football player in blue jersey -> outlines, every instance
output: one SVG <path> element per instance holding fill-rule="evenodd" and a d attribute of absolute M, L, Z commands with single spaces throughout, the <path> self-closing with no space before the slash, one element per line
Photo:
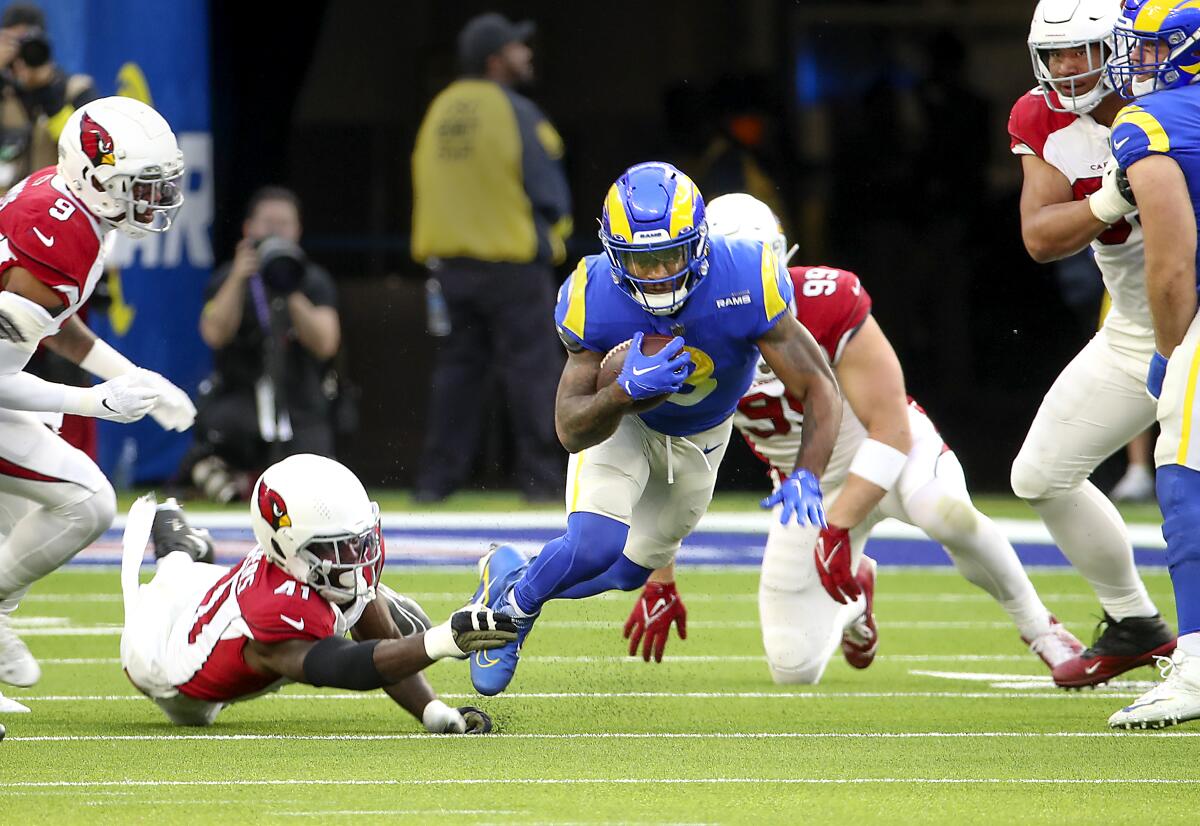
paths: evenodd
<path fill-rule="evenodd" d="M 703 197 L 689 177 L 668 163 L 648 162 L 631 167 L 608 189 L 599 234 L 606 254 L 584 257 L 560 291 L 554 320 L 569 355 L 558 388 L 555 414 L 558 437 L 569 452 L 566 534 L 546 544 L 532 562 L 511 546 L 501 546 L 480 560 L 481 581 L 473 600 L 513 613 L 520 635 L 518 641 L 470 661 L 475 690 L 491 696 L 504 690 L 513 677 L 522 644 L 544 604 L 551 599 L 579 599 L 606 591 L 639 589 L 654 569 L 667 565 L 707 509 L 732 428 L 732 413 L 751 381 L 760 352 L 806 412 L 796 469 L 763 505 L 779 508 L 780 520 L 825 525 L 818 479 L 829 459 L 841 421 L 841 401 L 836 382 L 816 342 L 789 310 L 793 295 L 789 274 L 770 246 L 754 241 L 728 241 L 708 234 Z M 624 364 L 615 382 L 597 389 L 597 378 L 606 353 L 630 341 Z M 643 333 L 672 336 L 670 343 L 652 356 L 641 351 Z M 634 404 L 666 395 L 667 400 L 650 409 Z"/>
<path fill-rule="evenodd" d="M 1147 373 L 1147 390 L 1158 400 L 1157 413 L 1161 433 L 1155 452 L 1157 487 L 1169 568 L 1176 598 L 1179 632 L 1177 648 L 1172 656 L 1159 658 L 1164 681 L 1109 718 L 1110 726 L 1124 728 L 1157 728 L 1200 717 L 1200 431 L 1197 376 L 1200 372 L 1200 323 L 1197 319 L 1197 226 L 1200 213 L 1200 49 L 1200 0 L 1125 0 L 1115 31 L 1116 48 L 1108 67 L 1111 84 L 1122 96 L 1134 101 L 1118 112 L 1110 138 L 1116 161 L 1136 201 L 1144 234 L 1146 290 L 1153 322 L 1156 350 Z"/>

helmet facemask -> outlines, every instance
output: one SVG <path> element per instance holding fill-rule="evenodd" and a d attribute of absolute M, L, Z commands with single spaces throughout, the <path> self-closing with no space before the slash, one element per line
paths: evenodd
<path fill-rule="evenodd" d="M 1111 37 L 1102 40 L 1084 41 L 1069 43 L 1028 43 L 1034 75 L 1045 96 L 1045 104 L 1053 111 L 1080 115 L 1090 112 L 1112 91 L 1105 68 L 1107 62 L 1113 54 L 1113 44 Z M 1080 50 L 1087 56 L 1087 69 L 1072 75 L 1055 76 L 1050 68 L 1052 51 Z"/>
<path fill-rule="evenodd" d="M 184 201 L 183 186 L 184 169 L 181 162 L 166 170 L 157 166 L 144 167 L 135 175 L 113 174 L 103 183 L 103 190 L 108 194 L 113 206 L 100 216 L 127 235 L 136 238 L 144 237 L 145 233 L 162 233 L 169 229 Z"/>
<path fill-rule="evenodd" d="M 678 311 L 686 301 L 690 291 L 707 272 L 707 261 L 704 254 L 707 244 L 707 225 L 703 224 L 699 229 L 669 243 L 627 243 L 607 238 L 602 231 L 600 237 L 610 260 L 615 282 L 627 292 L 631 298 L 649 312 L 656 315 L 669 315 Z"/>
<path fill-rule="evenodd" d="M 1196 65 L 1200 60 L 1200 29 L 1190 34 L 1181 29 L 1166 29 L 1156 32 L 1140 32 L 1119 24 L 1115 32 L 1115 53 L 1106 66 L 1109 82 L 1122 98 L 1133 99 L 1155 91 L 1187 85 L 1196 79 Z M 1185 63 L 1190 72 L 1182 68 Z"/>
<path fill-rule="evenodd" d="M 375 585 L 379 581 L 383 550 L 378 505 L 372 502 L 375 521 L 371 528 L 357 534 L 344 534 L 333 536 L 314 536 L 295 550 L 285 567 L 288 572 L 301 581 L 314 587 L 320 595 L 334 603 L 343 604 L 360 597 L 373 598 Z"/>

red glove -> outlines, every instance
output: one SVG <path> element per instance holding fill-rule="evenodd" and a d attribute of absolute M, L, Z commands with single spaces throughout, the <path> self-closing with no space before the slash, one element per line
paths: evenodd
<path fill-rule="evenodd" d="M 823 587 L 835 601 L 844 604 L 852 602 L 861 595 L 861 588 L 855 578 L 851 568 L 851 543 L 849 531 L 832 525 L 821 529 L 815 545 L 814 558 L 817 570 Z"/>
<path fill-rule="evenodd" d="M 672 621 L 676 622 L 679 637 L 686 640 L 686 624 L 687 614 L 685 606 L 678 594 L 674 582 L 664 583 L 651 581 L 647 583 L 641 596 L 624 626 L 624 637 L 630 640 L 629 655 L 634 656 L 644 636 L 642 656 L 645 662 L 650 662 L 652 648 L 655 662 L 661 662 Z"/>

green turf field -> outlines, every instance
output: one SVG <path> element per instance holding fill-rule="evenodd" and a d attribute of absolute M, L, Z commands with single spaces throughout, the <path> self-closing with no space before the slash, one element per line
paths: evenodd
<path fill-rule="evenodd" d="M 688 641 L 671 640 L 662 666 L 625 659 L 619 631 L 631 601 L 623 594 L 551 605 L 532 636 L 510 694 L 489 700 L 473 696 L 464 663 L 440 663 L 429 671 L 432 682 L 451 704 L 475 703 L 493 712 L 501 732 L 487 737 L 430 737 L 381 693 L 359 695 L 294 686 L 279 694 L 228 709 L 211 730 L 176 729 L 128 684 L 117 665 L 120 606 L 116 570 L 68 568 L 39 583 L 21 609 L 22 631 L 45 668 L 42 683 L 32 689 L 6 692 L 34 709 L 31 715 L 0 715 L 10 732 L 0 746 L 0 822 L 7 824 L 76 823 L 298 823 L 365 818 L 414 823 L 1018 823 L 1103 823 L 1187 822 L 1200 803 L 1199 726 L 1158 734 L 1109 732 L 1105 717 L 1140 689 L 1127 683 L 1107 690 L 1071 694 L 1051 688 L 1038 661 L 1026 653 L 999 609 L 950 570 L 881 570 L 878 603 L 882 656 L 864 673 L 835 660 L 820 687 L 780 688 L 770 682 L 760 655 L 753 570 L 686 570 L 680 583 L 690 614 Z M 470 571 L 393 569 L 385 578 L 440 618 L 474 588 Z M 1056 570 L 1033 575 L 1046 602 L 1079 636 L 1089 639 L 1097 607 L 1076 574 Z M 1152 570 L 1147 584 L 1165 614 L 1174 617 L 1168 578 Z M 1147 681 L 1157 675 L 1145 668 L 1132 677 Z"/>

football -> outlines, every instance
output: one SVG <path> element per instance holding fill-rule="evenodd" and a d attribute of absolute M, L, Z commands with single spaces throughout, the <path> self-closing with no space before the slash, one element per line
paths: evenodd
<path fill-rule="evenodd" d="M 615 346 L 606 354 L 601 362 L 596 382 L 597 392 L 615 381 L 623 368 L 632 339 L 629 339 Z M 663 349 L 674 337 L 665 335 L 648 333 L 643 335 L 641 350 L 644 355 L 652 355 Z M 660 396 L 634 401 L 632 408 L 635 413 L 647 412 L 666 401 L 670 394 L 665 394 Z"/>

